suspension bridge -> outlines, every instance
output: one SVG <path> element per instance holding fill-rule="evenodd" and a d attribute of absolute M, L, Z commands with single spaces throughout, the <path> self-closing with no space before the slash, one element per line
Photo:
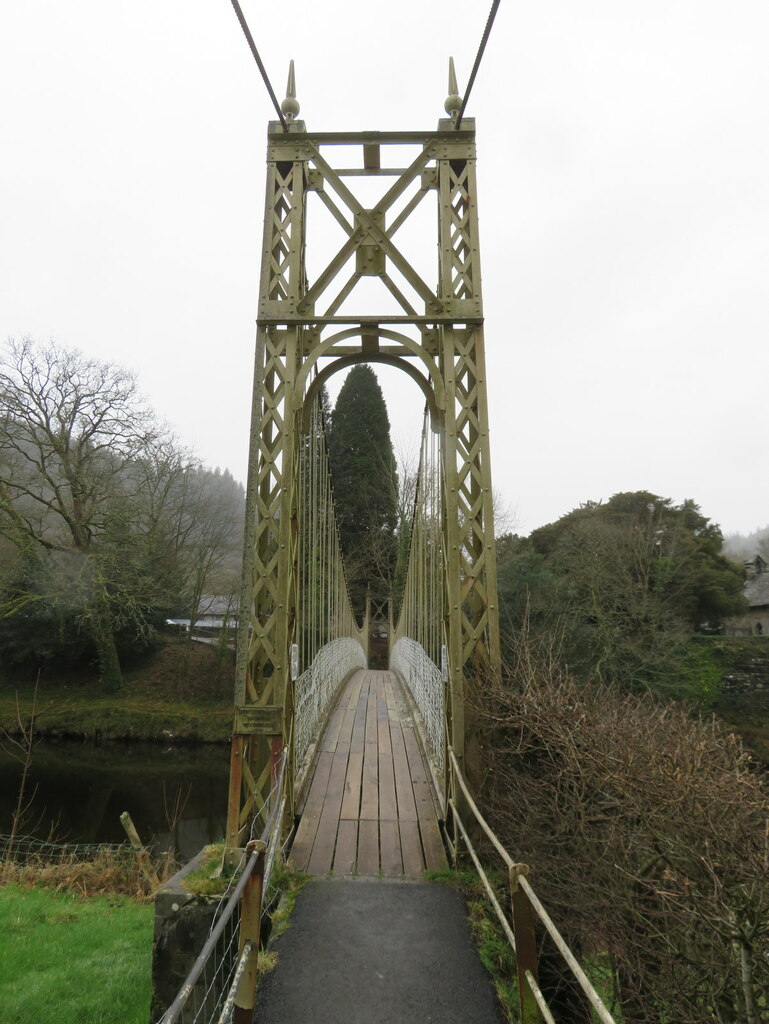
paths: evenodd
<path fill-rule="evenodd" d="M 537 981 L 538 936 L 548 932 L 599 1020 L 613 1020 L 528 882 L 528 870 L 502 847 L 475 805 L 468 777 L 466 692 L 501 672 L 476 186 L 474 121 L 465 118 L 452 63 L 445 117 L 433 131 L 312 133 L 300 119 L 292 66 L 286 96 L 268 130 L 266 200 L 254 376 L 254 391 L 226 848 L 235 872 L 200 956 L 162 1021 L 253 1021 L 261 917 L 272 895 L 271 871 L 279 857 L 315 877 L 409 880 L 470 855 L 516 955 L 522 1020 L 554 1021 Z M 401 595 L 370 595 L 362 623 L 351 607 L 334 510 L 334 496 L 319 393 L 330 376 L 360 362 L 384 364 L 401 371 L 426 404 L 405 586 Z M 508 893 L 498 894 L 476 849 L 481 836 L 509 882 Z M 373 637 L 387 642 L 388 669 L 369 669 Z M 323 246 L 308 228 L 324 223 Z"/>

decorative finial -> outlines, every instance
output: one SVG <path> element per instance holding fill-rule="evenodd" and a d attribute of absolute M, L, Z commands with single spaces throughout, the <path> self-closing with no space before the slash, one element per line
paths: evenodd
<path fill-rule="evenodd" d="M 293 121 L 300 111 L 300 106 L 296 98 L 295 74 L 294 69 L 294 61 L 290 60 L 287 86 L 285 99 L 281 102 L 281 110 L 288 122 Z"/>
<path fill-rule="evenodd" d="M 449 94 L 445 101 L 444 108 L 447 114 L 455 121 L 462 105 L 462 99 L 458 92 L 457 80 L 456 75 L 453 57 L 449 57 L 449 64 L 448 88 Z"/>

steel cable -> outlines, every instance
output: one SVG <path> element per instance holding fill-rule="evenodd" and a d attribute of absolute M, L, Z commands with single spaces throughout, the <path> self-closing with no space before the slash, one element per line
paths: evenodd
<path fill-rule="evenodd" d="M 467 105 L 474 82 L 480 65 L 501 0 L 493 0 L 492 6 L 489 14 L 476 57 L 468 82 L 459 112 L 456 119 L 455 128 L 459 130 L 464 112 Z"/>
<path fill-rule="evenodd" d="M 276 111 L 281 124 L 284 130 L 288 131 L 288 126 L 276 96 L 272 87 L 265 67 L 261 59 L 241 8 L 238 0 L 231 0 L 231 3 L 260 72 L 262 78 Z"/>

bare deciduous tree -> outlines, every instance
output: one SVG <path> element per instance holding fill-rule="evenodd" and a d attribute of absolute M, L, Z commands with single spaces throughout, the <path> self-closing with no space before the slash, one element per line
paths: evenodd
<path fill-rule="evenodd" d="M 139 461 L 160 434 L 157 422 L 142 400 L 133 374 L 52 344 L 41 346 L 27 340 L 12 343 L 0 364 L 0 531 L 19 548 L 48 553 L 78 594 L 80 621 L 94 640 L 103 680 L 110 687 L 120 686 L 121 675 L 114 634 L 114 604 L 111 598 L 106 538 L 114 539 L 129 532 L 139 494 L 132 490 L 130 467 Z"/>
<path fill-rule="evenodd" d="M 694 721 L 683 708 L 597 686 L 580 685 L 561 671 L 551 650 L 536 650 L 523 639 L 517 646 L 510 684 L 493 688 L 485 711 L 490 727 L 487 755 L 486 805 L 495 828 L 517 857 L 531 865 L 538 889 L 570 939 L 584 956 L 610 955 L 624 1024 L 645 1024 L 667 1019 L 682 1024 L 727 1024 L 739 1020 L 757 1024 L 769 1005 L 769 870 L 767 789 L 739 741 L 714 721 Z"/>

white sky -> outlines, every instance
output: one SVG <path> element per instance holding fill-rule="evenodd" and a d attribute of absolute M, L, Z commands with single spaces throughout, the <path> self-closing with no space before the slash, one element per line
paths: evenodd
<path fill-rule="evenodd" d="M 691 496 L 728 533 L 769 524 L 769 377 L 769 3 L 765 0 L 503 0 L 467 113 L 476 118 L 484 295 L 495 489 L 517 512 L 516 529 L 525 533 L 585 501 L 645 488 L 678 501 Z M 245 475 L 263 201 L 266 124 L 273 111 L 228 0 L 27 0 L 0 6 L 0 336 L 49 338 L 135 370 L 151 403 L 206 462 Z M 448 55 L 455 56 L 461 91 L 467 79 L 490 5 L 443 0 L 396 0 L 374 5 L 331 0 L 274 4 L 243 0 L 243 7 L 280 99 L 290 57 L 296 60 L 301 115 L 310 130 L 432 129 L 443 112 Z M 396 444 L 415 447 L 422 400 L 409 380 L 382 374 Z"/>

